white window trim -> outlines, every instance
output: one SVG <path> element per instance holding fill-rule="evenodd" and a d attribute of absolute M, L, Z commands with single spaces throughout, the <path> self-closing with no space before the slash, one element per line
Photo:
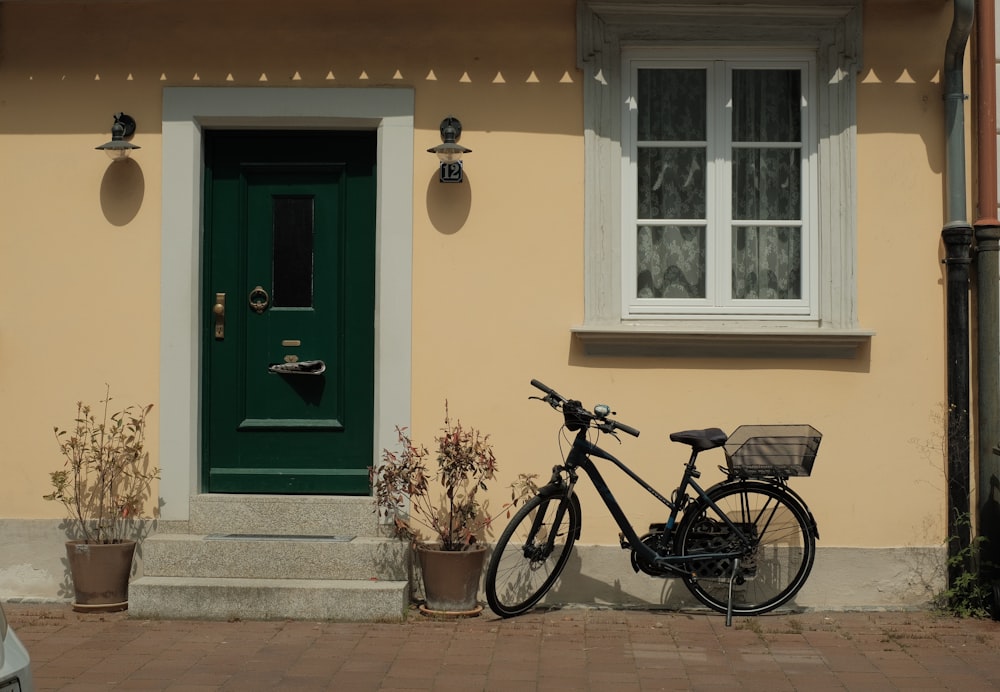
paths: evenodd
<path fill-rule="evenodd" d="M 855 89 L 861 42 L 861 0 L 845 0 L 829 4 L 823 0 L 766 0 L 763 4 L 740 1 L 707 5 L 701 0 L 674 0 L 668 4 L 657 0 L 580 0 L 578 4 L 578 45 L 580 66 L 584 75 L 585 123 L 585 323 L 572 329 L 588 355 L 700 355 L 853 358 L 867 345 L 874 332 L 859 328 L 856 309 Z M 746 319 L 729 316 L 718 319 L 633 319 L 623 313 L 621 235 L 622 203 L 622 50 L 632 46 L 726 46 L 809 50 L 816 58 L 816 116 L 819 169 L 817 212 L 819 228 L 816 313 L 811 319 Z"/>

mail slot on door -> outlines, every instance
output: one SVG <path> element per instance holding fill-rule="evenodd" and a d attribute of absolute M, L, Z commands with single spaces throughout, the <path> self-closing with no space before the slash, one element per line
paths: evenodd
<path fill-rule="evenodd" d="M 286 375 L 321 375 L 325 372 L 326 366 L 325 362 L 321 360 L 310 360 L 306 361 L 300 361 L 270 364 L 267 370 L 272 373 Z"/>

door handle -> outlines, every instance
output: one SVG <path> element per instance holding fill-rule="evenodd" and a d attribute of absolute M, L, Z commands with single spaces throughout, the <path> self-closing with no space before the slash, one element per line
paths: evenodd
<path fill-rule="evenodd" d="M 214 328 L 214 336 L 216 340 L 220 340 L 224 339 L 225 325 L 225 311 L 226 293 L 215 293 L 215 303 L 213 307 L 213 311 L 215 323 Z"/>

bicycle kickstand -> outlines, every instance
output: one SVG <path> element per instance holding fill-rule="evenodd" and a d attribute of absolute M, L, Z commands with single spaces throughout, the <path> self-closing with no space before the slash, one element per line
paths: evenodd
<path fill-rule="evenodd" d="M 733 587 L 735 580 L 740 568 L 740 558 L 734 558 L 734 563 L 732 572 L 729 580 L 727 610 L 725 626 L 729 628 L 732 624 L 732 611 Z"/>

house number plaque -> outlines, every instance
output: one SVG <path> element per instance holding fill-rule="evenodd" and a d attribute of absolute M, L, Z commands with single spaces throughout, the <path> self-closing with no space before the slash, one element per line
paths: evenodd
<path fill-rule="evenodd" d="M 455 162 L 442 162 L 440 165 L 440 174 L 439 181 L 443 183 L 462 183 L 464 178 L 463 175 L 463 165 L 461 161 Z"/>

